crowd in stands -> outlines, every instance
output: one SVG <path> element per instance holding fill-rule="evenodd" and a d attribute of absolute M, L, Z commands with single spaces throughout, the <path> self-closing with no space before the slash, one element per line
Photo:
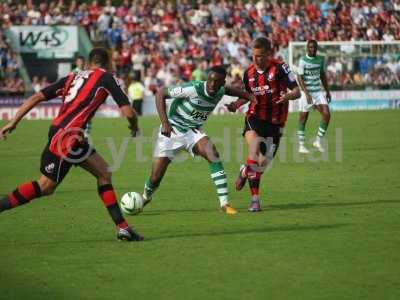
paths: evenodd
<path fill-rule="evenodd" d="M 34 91 L 37 92 L 46 87 L 50 84 L 46 76 L 44 76 L 40 78 L 37 76 L 33 76 L 32 81 L 32 86 Z"/>
<path fill-rule="evenodd" d="M 25 86 L 24 82 L 20 76 L 19 71 L 19 65 L 16 54 L 13 52 L 6 42 L 2 31 L 0 31 L 0 95 L 21 95 L 25 93 Z"/>
<path fill-rule="evenodd" d="M 326 72 L 329 85 L 333 87 L 333 89 L 339 89 L 343 86 L 351 87 L 351 89 L 363 89 L 370 88 L 374 86 L 378 86 L 383 89 L 389 88 L 395 86 L 400 87 L 400 59 L 398 52 L 396 61 L 396 55 L 386 55 L 389 57 L 383 59 L 369 58 L 368 57 L 355 60 L 348 59 L 347 62 L 344 57 L 328 60 L 327 68 Z"/>
<path fill-rule="evenodd" d="M 365 0 L 355 1 L 326 0 L 322 1 L 298 0 L 283 2 L 275 0 L 244 1 L 240 0 L 228 1 L 223 0 L 197 1 L 184 0 L 170 1 L 146 0 L 121 0 L 119 5 L 113 6 L 114 1 L 106 0 L 101 4 L 97 1 L 43 1 L 38 5 L 34 5 L 29 0 L 24 4 L 12 4 L 18 1 L 3 1 L 0 5 L 0 15 L 3 19 L 3 28 L 13 25 L 80 25 L 86 29 L 93 42 L 107 45 L 113 49 L 112 58 L 118 76 L 128 79 L 130 74 L 139 72 L 148 93 L 162 84 L 168 85 L 192 79 L 203 79 L 207 68 L 213 65 L 223 64 L 229 67 L 229 81 L 239 84 L 244 70 L 251 60 L 250 45 L 253 38 L 260 35 L 267 35 L 272 42 L 276 57 L 287 59 L 287 49 L 289 41 L 304 41 L 311 38 L 321 41 L 347 41 L 400 40 L 400 0 L 371 1 Z M 363 86 L 371 84 L 376 85 L 398 84 L 400 76 L 400 66 L 399 57 L 392 56 L 383 61 L 374 59 L 374 64 L 364 73 L 356 66 L 346 68 L 347 63 L 337 58 L 328 60 L 328 78 L 331 84 L 338 86 L 355 85 Z M 8 54 L 12 61 L 12 54 Z"/>

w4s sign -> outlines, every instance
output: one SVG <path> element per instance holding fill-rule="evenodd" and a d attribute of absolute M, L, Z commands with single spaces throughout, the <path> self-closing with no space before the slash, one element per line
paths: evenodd
<path fill-rule="evenodd" d="M 11 26 L 11 30 L 13 37 L 14 43 L 18 48 L 20 52 L 36 52 L 44 50 L 55 50 L 73 52 L 78 51 L 78 34 L 76 26 Z"/>

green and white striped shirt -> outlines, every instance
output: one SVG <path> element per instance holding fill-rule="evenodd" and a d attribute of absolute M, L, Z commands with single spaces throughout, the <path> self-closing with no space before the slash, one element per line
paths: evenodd
<path fill-rule="evenodd" d="M 222 86 L 215 96 L 210 96 L 206 90 L 206 81 L 192 81 L 182 85 L 168 88 L 168 96 L 173 99 L 168 112 L 168 119 L 171 125 L 180 132 L 184 133 L 191 128 L 200 128 L 205 122 L 225 93 L 225 88 Z"/>
<path fill-rule="evenodd" d="M 320 78 L 321 74 L 325 71 L 324 61 L 324 57 L 318 55 L 314 57 L 311 57 L 307 55 L 300 58 L 298 70 L 298 74 L 302 76 L 306 87 L 308 91 L 313 93 L 321 91 L 321 83 Z"/>

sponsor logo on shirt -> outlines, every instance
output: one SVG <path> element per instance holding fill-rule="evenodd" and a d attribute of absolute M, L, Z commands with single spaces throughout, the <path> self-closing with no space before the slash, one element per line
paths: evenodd
<path fill-rule="evenodd" d="M 270 85 L 266 85 L 262 86 L 252 87 L 251 89 L 254 95 L 260 95 L 271 94 L 272 92 L 272 91 L 269 86 Z"/>

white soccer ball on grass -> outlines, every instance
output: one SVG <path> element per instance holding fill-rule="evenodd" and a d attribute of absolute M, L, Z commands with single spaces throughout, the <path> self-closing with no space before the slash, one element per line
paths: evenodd
<path fill-rule="evenodd" d="M 143 205 L 144 201 L 142 197 L 139 193 L 135 192 L 126 192 L 122 197 L 120 201 L 120 206 L 122 211 L 126 214 L 131 215 L 135 215 L 139 213 L 143 210 Z"/>

